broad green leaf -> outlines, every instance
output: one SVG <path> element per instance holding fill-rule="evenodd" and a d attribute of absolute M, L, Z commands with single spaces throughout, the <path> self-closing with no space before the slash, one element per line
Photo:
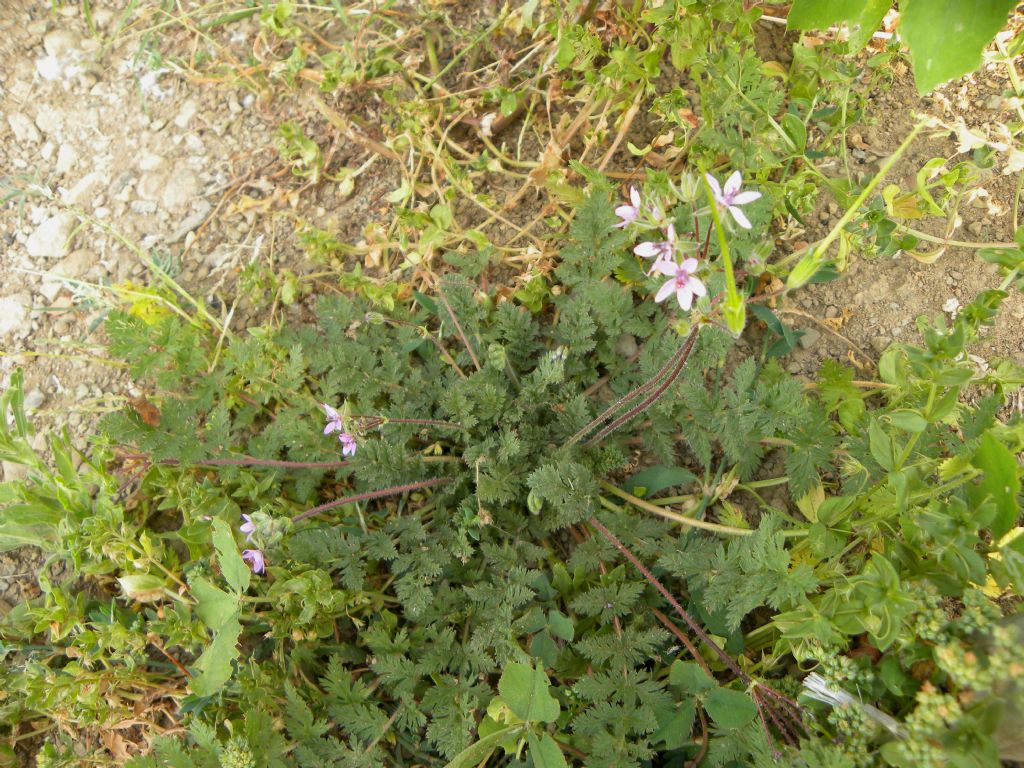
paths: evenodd
<path fill-rule="evenodd" d="M 891 438 L 882 427 L 880 422 L 876 419 L 872 419 L 869 425 L 869 447 L 872 456 L 882 468 L 888 471 L 892 470 L 894 466 L 894 461 Z"/>
<path fill-rule="evenodd" d="M 806 127 L 803 122 L 795 115 L 791 113 L 786 113 L 782 117 L 780 122 L 785 132 L 793 142 L 797 149 L 801 154 L 805 150 L 807 141 L 807 132 Z"/>
<path fill-rule="evenodd" d="M 521 724 L 517 724 L 493 732 L 482 738 L 462 751 L 458 755 L 445 765 L 445 768 L 471 768 L 482 764 L 506 738 L 518 736 L 525 727 Z"/>
<path fill-rule="evenodd" d="M 807 30 L 821 30 L 842 22 L 847 23 L 850 33 L 850 52 L 856 52 L 862 48 L 878 28 L 885 14 L 891 6 L 891 0 L 795 0 L 787 17 L 787 26 L 794 29 Z"/>
<path fill-rule="evenodd" d="M 757 708 L 750 696 L 746 693 L 725 688 L 715 688 L 704 699 L 705 709 L 718 726 L 725 729 L 737 729 L 752 721 L 757 714 Z"/>
<path fill-rule="evenodd" d="M 189 685 L 193 693 L 199 696 L 209 696 L 219 691 L 230 678 L 232 673 L 232 663 L 239 655 L 237 644 L 242 627 L 234 616 L 220 628 L 211 643 L 197 661 L 195 665 L 201 672 L 192 678 Z"/>
<path fill-rule="evenodd" d="M 631 493 L 636 493 L 638 489 L 644 489 L 644 496 L 648 497 L 670 487 L 688 485 L 696 481 L 696 476 L 688 470 L 680 467 L 669 467 L 661 465 L 657 465 L 643 470 L 633 475 L 626 483 L 626 489 Z"/>
<path fill-rule="evenodd" d="M 536 768 L 568 768 L 565 758 L 557 744 L 549 734 L 545 733 L 538 735 L 531 731 L 528 735 L 529 754 Z"/>
<path fill-rule="evenodd" d="M 514 714 L 525 722 L 552 722 L 557 719 L 560 709 L 558 701 L 552 697 L 549 691 L 550 685 L 549 679 L 543 669 L 535 669 L 531 666 L 517 662 L 510 662 L 503 672 L 498 684 L 499 693 Z"/>
<path fill-rule="evenodd" d="M 663 743 L 666 749 L 679 749 L 689 744 L 695 713 L 695 704 L 692 699 L 681 703 L 678 707 L 650 738 L 653 744 Z M 660 717 L 658 722 L 662 722 Z"/>
<path fill-rule="evenodd" d="M 1015 0 L 915 0 L 901 3 L 901 35 L 910 49 L 916 83 L 920 93 L 927 93 L 942 83 L 977 69 L 981 65 L 983 49 L 1007 23 L 1008 15 L 1015 5 Z"/>
<path fill-rule="evenodd" d="M 996 518 L 991 525 L 991 533 L 997 541 L 1015 525 L 1018 512 L 1016 498 L 1021 489 L 1018 464 L 1012 453 L 990 433 L 985 433 L 980 440 L 980 444 L 972 460 L 972 464 L 985 473 L 975 490 L 978 502 L 988 496 L 995 502 L 997 509 Z"/>
<path fill-rule="evenodd" d="M 574 640 L 574 625 L 571 619 L 557 610 L 553 610 L 548 613 L 548 627 L 552 635 L 568 642 Z"/>
<path fill-rule="evenodd" d="M 213 531 L 212 536 L 222 573 L 230 587 L 235 591 L 240 593 L 249 588 L 251 574 L 249 568 L 241 556 L 236 542 L 230 528 L 226 522 L 219 518 L 214 518 L 211 524 Z"/>
<path fill-rule="evenodd" d="M 676 660 L 670 668 L 669 679 L 670 684 L 687 693 L 699 693 L 715 686 L 715 681 L 707 675 L 701 667 L 694 662 Z"/>
<path fill-rule="evenodd" d="M 41 503 L 29 503 L 10 504 L 0 511 L 0 552 L 4 552 L 24 546 L 37 546 L 48 552 L 59 543 L 57 526 L 62 516 L 61 512 Z"/>
<path fill-rule="evenodd" d="M 928 422 L 920 415 L 914 411 L 904 410 L 900 410 L 889 413 L 889 418 L 892 424 L 898 428 L 913 433 L 919 433 L 924 431 L 928 427 Z"/>
<path fill-rule="evenodd" d="M 165 579 L 154 574 L 134 574 L 122 576 L 117 579 L 122 590 L 127 597 L 140 602 L 151 602 L 164 596 Z"/>
<path fill-rule="evenodd" d="M 549 631 L 545 630 L 535 634 L 530 643 L 530 655 L 535 658 L 539 659 L 545 667 L 553 667 L 557 661 L 559 650 L 552 637 Z"/>
<path fill-rule="evenodd" d="M 237 618 L 239 610 L 239 601 L 237 596 L 225 592 L 201 577 L 194 579 L 191 585 L 191 591 L 197 602 L 195 612 L 210 629 L 217 630 L 224 626 L 232 619 Z"/>

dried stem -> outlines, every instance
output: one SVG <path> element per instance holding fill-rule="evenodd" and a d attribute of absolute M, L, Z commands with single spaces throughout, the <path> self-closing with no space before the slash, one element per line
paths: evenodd
<path fill-rule="evenodd" d="M 212 459 L 194 462 L 194 466 L 256 466 L 299 469 L 304 468 L 337 468 L 350 465 L 351 461 L 339 461 L 307 462 L 263 459 L 247 456 L 243 456 L 237 459 Z M 177 459 L 165 459 L 154 463 L 165 465 L 179 465 L 185 463 Z M 125 454 L 122 458 L 131 459 L 140 459 L 149 460 L 149 457 L 143 454 Z"/>
<path fill-rule="evenodd" d="M 409 491 L 427 488 L 451 482 L 452 478 L 442 477 L 388 488 L 344 497 L 318 506 L 292 517 L 292 522 L 297 522 L 314 516 L 322 512 L 347 504 L 399 494 Z"/>
<path fill-rule="evenodd" d="M 444 294 L 439 288 L 438 296 L 444 305 L 462 342 L 467 350 L 474 365 L 479 372 L 482 368 L 473 348 L 460 323 L 457 316 Z"/>

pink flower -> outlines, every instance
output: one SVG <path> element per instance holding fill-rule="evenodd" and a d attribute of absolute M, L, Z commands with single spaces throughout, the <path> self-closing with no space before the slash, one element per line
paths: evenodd
<path fill-rule="evenodd" d="M 655 260 L 651 271 L 657 269 L 658 265 L 664 261 L 672 262 L 675 249 L 676 234 L 673 223 L 669 223 L 666 227 L 665 234 L 666 238 L 664 241 L 654 242 L 649 241 L 638 244 L 634 249 L 635 254 L 644 258 L 654 258 Z"/>
<path fill-rule="evenodd" d="M 357 447 L 355 437 L 349 433 L 342 431 L 339 437 L 339 439 L 342 445 L 342 456 L 351 456 L 355 455 Z"/>
<path fill-rule="evenodd" d="M 324 429 L 325 436 L 335 431 L 340 432 L 344 432 L 344 428 L 340 414 L 334 408 L 323 402 L 322 407 L 328 417 L 328 422 Z"/>
<path fill-rule="evenodd" d="M 637 219 L 641 211 L 641 198 L 639 192 L 635 187 L 630 187 L 630 200 L 633 205 L 624 205 L 620 206 L 615 209 L 615 214 L 620 217 L 621 221 L 615 226 L 621 229 Z"/>
<path fill-rule="evenodd" d="M 751 229 L 751 223 L 738 206 L 753 202 L 761 197 L 761 193 L 751 191 L 741 192 L 742 179 L 740 171 L 734 171 L 725 182 L 724 189 L 720 186 L 718 181 L 709 173 L 704 174 L 712 190 L 714 198 L 720 208 L 727 209 L 739 226 L 745 229 Z"/>
<path fill-rule="evenodd" d="M 256 531 L 256 526 L 249 515 L 242 513 L 242 517 L 246 522 L 241 525 L 239 531 L 246 535 L 246 540 L 251 541 L 252 534 Z"/>
<path fill-rule="evenodd" d="M 242 559 L 250 562 L 253 573 L 262 574 L 265 570 L 265 559 L 262 551 L 255 549 L 250 549 L 242 551 Z"/>
<path fill-rule="evenodd" d="M 655 265 L 658 272 L 671 278 L 662 285 L 655 297 L 655 302 L 660 303 L 673 293 L 675 293 L 680 306 L 685 311 L 690 311 L 695 296 L 704 296 L 708 293 L 703 282 L 694 276 L 698 268 L 698 261 L 693 258 L 687 258 L 681 265 L 674 262 L 660 262 Z"/>

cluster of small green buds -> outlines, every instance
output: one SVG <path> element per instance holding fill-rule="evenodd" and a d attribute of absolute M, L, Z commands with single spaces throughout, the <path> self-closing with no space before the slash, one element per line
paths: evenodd
<path fill-rule="evenodd" d="M 964 592 L 962 600 L 963 608 L 955 623 L 957 630 L 964 634 L 968 634 L 987 630 L 993 622 L 1001 618 L 1001 613 L 997 605 L 979 589 L 969 589 Z"/>
<path fill-rule="evenodd" d="M 941 605 L 941 599 L 939 595 L 922 589 L 916 589 L 915 596 L 921 606 L 914 616 L 914 629 L 919 639 L 936 643 L 940 643 L 948 639 L 947 630 L 949 619 Z"/>
<path fill-rule="evenodd" d="M 222 748 L 219 755 L 220 768 L 255 768 L 255 759 L 247 741 L 244 737 L 236 736 L 230 739 Z"/>

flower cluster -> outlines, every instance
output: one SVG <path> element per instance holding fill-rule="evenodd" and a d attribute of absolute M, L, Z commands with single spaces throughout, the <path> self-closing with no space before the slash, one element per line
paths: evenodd
<path fill-rule="evenodd" d="M 342 417 L 336 409 L 325 403 L 321 404 L 329 420 L 324 429 L 324 434 L 327 435 L 333 432 L 338 432 L 338 438 L 342 446 L 342 455 L 350 457 L 356 453 L 357 446 L 355 437 L 350 433 L 346 431 L 343 422 Z"/>
<path fill-rule="evenodd" d="M 615 226 L 621 228 L 634 225 L 644 228 L 659 230 L 664 239 L 643 241 L 634 247 L 634 253 L 641 258 L 653 260 L 647 274 L 658 274 L 669 278 L 656 293 L 654 302 L 661 303 L 674 294 L 682 311 L 690 311 L 696 298 L 708 295 L 704 282 L 697 275 L 700 265 L 697 259 L 684 253 L 692 244 L 678 237 L 673 222 L 667 221 L 662 209 L 655 203 L 645 204 L 636 186 L 629 189 L 629 204 L 619 206 L 614 210 L 620 220 Z M 760 198 L 762 193 L 741 190 L 742 180 L 740 172 L 736 170 L 722 186 L 711 174 L 705 174 L 715 203 L 721 210 L 729 212 L 738 225 L 746 229 L 752 228 L 750 222 L 739 207 Z"/>

